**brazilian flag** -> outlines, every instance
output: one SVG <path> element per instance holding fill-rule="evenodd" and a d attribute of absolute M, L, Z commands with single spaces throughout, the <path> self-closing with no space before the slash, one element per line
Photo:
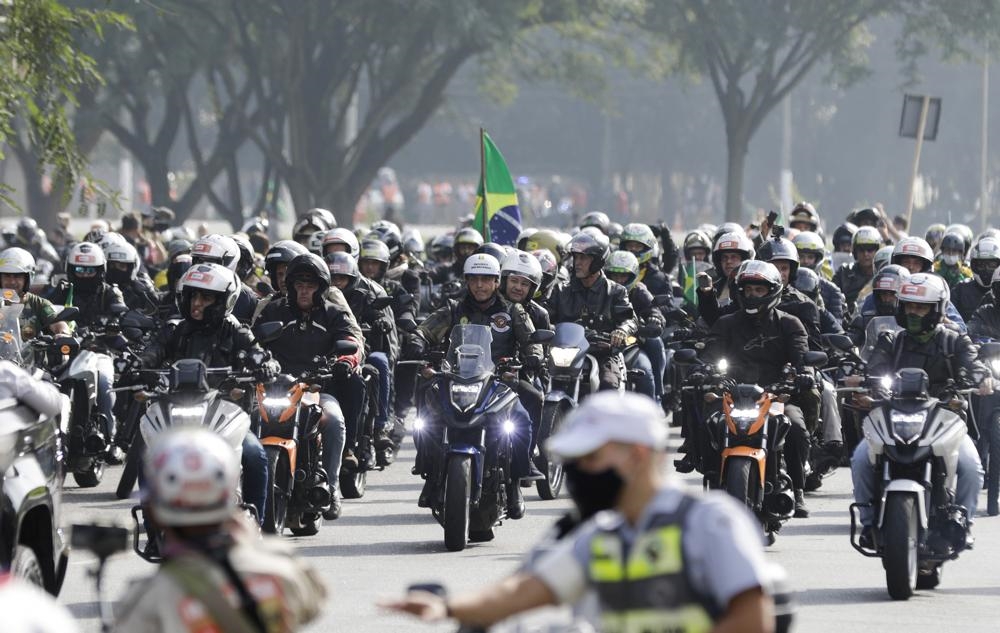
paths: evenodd
<path fill-rule="evenodd" d="M 514 182 L 502 154 L 489 136 L 484 130 L 480 130 L 481 136 L 481 175 L 476 198 L 475 215 L 472 226 L 483 235 L 484 240 L 502 245 L 514 245 L 522 229 L 521 218 Z"/>
<path fill-rule="evenodd" d="M 697 310 L 698 304 L 698 300 L 696 288 L 696 262 L 693 260 L 689 261 L 681 261 L 680 266 L 679 275 L 683 293 L 684 302 L 691 310 Z"/>

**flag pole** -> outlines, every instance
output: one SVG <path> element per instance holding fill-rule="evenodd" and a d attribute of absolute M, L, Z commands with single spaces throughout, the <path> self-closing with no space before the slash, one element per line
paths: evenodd
<path fill-rule="evenodd" d="M 480 126 L 480 154 L 481 176 L 481 185 L 483 194 L 482 203 L 482 218 L 481 233 L 484 241 L 488 241 L 487 230 L 487 225 L 489 221 L 489 217 L 487 205 L 487 192 L 485 154 L 485 130 Z"/>

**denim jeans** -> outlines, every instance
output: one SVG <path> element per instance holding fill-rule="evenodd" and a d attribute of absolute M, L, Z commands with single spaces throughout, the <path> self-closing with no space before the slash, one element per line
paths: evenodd
<path fill-rule="evenodd" d="M 243 494 L 244 501 L 255 506 L 259 520 L 263 521 L 265 503 L 267 498 L 269 484 L 268 480 L 267 457 L 263 447 L 258 438 L 251 432 L 247 432 L 242 442 Z"/>
<path fill-rule="evenodd" d="M 654 371 L 649 357 L 643 351 L 639 351 L 633 359 L 632 366 L 628 369 L 641 370 L 644 374 L 636 379 L 636 391 L 654 400 L 658 400 L 655 389 Z"/>
<path fill-rule="evenodd" d="M 387 425 L 389 418 L 391 385 L 392 373 L 390 369 L 388 358 L 384 352 L 374 352 L 367 356 L 367 362 L 378 370 L 378 397 L 379 411 L 374 420 L 374 426 L 376 431 L 383 429 Z"/>
<path fill-rule="evenodd" d="M 320 405 L 323 411 L 320 422 L 320 430 L 323 444 L 322 464 L 327 473 L 332 490 L 336 488 L 336 483 L 341 466 L 345 444 L 345 420 L 339 403 L 332 395 L 320 393 Z"/>
<path fill-rule="evenodd" d="M 655 396 L 655 400 L 660 401 L 663 394 L 663 379 L 666 363 L 666 350 L 662 339 L 658 337 L 650 337 L 643 341 L 641 347 L 643 352 L 648 358 L 652 368 L 652 377 L 654 382 Z"/>

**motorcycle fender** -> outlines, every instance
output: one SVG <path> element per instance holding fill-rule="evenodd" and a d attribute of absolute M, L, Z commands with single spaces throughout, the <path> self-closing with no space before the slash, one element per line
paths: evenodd
<path fill-rule="evenodd" d="M 18 459 L 8 468 L 3 480 L 3 490 L 17 514 L 22 516 L 35 507 L 42 506 L 51 508 L 52 500 L 48 491 L 48 480 L 34 456 L 25 456 Z"/>
<path fill-rule="evenodd" d="M 600 383 L 599 376 L 599 364 L 595 356 L 588 354 L 586 356 L 589 361 L 589 367 L 590 369 L 588 379 L 590 386 L 590 393 L 593 394 L 598 392 Z"/>
<path fill-rule="evenodd" d="M 472 478 L 472 484 L 470 492 L 470 501 L 474 504 L 478 503 L 480 496 L 482 487 L 484 459 L 478 447 L 464 444 L 455 444 L 449 446 L 445 461 L 446 465 L 449 457 L 458 454 L 471 456 L 472 460 L 471 470 Z"/>
<path fill-rule="evenodd" d="M 899 479 L 890 481 L 883 490 L 878 523 L 879 528 L 883 528 L 886 503 L 888 496 L 893 494 L 912 495 L 916 497 L 918 508 L 918 520 L 921 529 L 927 530 L 927 512 L 924 487 L 918 482 L 911 480 Z"/>
<path fill-rule="evenodd" d="M 741 446 L 735 446 L 723 450 L 722 455 L 722 459 L 721 472 L 724 474 L 726 461 L 729 457 L 741 456 L 750 458 L 754 460 L 758 463 L 758 470 L 761 487 L 763 491 L 765 479 L 767 451 L 763 449 Z"/>
<path fill-rule="evenodd" d="M 297 456 L 297 444 L 294 440 L 272 436 L 260 438 L 261 444 L 265 446 L 276 446 L 286 451 L 289 461 L 290 473 L 294 479 L 296 466 Z"/>
<path fill-rule="evenodd" d="M 561 390 L 554 390 L 545 394 L 544 402 L 566 402 L 572 406 L 572 400 L 567 393 Z"/>

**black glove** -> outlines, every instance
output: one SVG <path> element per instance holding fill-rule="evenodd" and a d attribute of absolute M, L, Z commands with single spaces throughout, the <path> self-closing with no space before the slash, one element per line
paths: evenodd
<path fill-rule="evenodd" d="M 373 325 L 376 331 L 384 334 L 390 332 L 392 328 L 392 322 L 384 317 L 376 320 Z"/>
<path fill-rule="evenodd" d="M 423 340 L 415 336 L 409 339 L 404 348 L 403 353 L 404 358 L 412 360 L 420 360 L 425 354 L 426 349 Z"/>
<path fill-rule="evenodd" d="M 350 375 L 353 369 L 352 365 L 345 361 L 336 361 L 331 368 L 331 374 L 335 380 L 346 380 Z"/>
<path fill-rule="evenodd" d="M 536 371 L 540 369 L 542 365 L 541 358 L 537 356 L 532 355 L 528 356 L 524 359 L 522 364 L 525 369 L 531 371 Z"/>
<path fill-rule="evenodd" d="M 816 383 L 814 377 L 808 374 L 795 376 L 795 385 L 798 390 L 809 390 L 814 388 Z"/>

